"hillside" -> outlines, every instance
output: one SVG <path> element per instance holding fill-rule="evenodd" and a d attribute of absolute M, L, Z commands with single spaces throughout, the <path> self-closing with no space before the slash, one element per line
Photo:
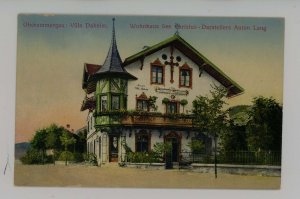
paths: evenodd
<path fill-rule="evenodd" d="M 15 159 L 20 159 L 20 157 L 24 156 L 26 152 L 30 145 L 28 142 L 24 142 L 20 143 L 16 143 L 15 146 Z"/>

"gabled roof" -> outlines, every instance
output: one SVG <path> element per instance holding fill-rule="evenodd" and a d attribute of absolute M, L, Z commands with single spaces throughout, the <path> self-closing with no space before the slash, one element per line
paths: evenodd
<path fill-rule="evenodd" d="M 100 65 L 85 63 L 84 66 L 83 74 L 82 87 L 83 89 L 87 89 L 87 88 L 91 82 L 91 80 L 95 74 L 101 67 L 101 65 Z M 90 93 L 89 91 L 88 93 Z"/>
<path fill-rule="evenodd" d="M 107 55 L 103 65 L 102 66 L 96 73 L 99 76 L 114 76 L 114 77 L 118 76 L 129 79 L 137 79 L 137 78 L 130 74 L 124 69 L 122 65 L 122 61 L 118 51 L 116 40 L 115 32 L 115 28 L 114 23 L 115 19 L 113 17 L 113 23 L 112 38 L 110 47 Z"/>
<path fill-rule="evenodd" d="M 215 65 L 203 55 L 181 37 L 177 34 L 174 34 L 173 36 L 159 43 L 147 48 L 146 49 L 131 56 L 125 59 L 123 66 L 125 67 L 130 64 L 138 60 L 143 61 L 145 57 L 154 53 L 161 49 L 171 45 L 182 52 L 186 56 L 198 65 L 200 69 L 206 71 L 210 75 L 220 82 L 222 85 L 228 89 L 227 97 L 231 97 L 240 94 L 245 90 L 223 72 Z"/>

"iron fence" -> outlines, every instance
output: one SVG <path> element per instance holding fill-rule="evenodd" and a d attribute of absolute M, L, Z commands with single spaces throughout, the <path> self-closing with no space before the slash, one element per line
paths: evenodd
<path fill-rule="evenodd" d="M 217 163 L 220 164 L 230 164 L 251 165 L 281 165 L 281 152 L 273 151 L 262 151 L 258 152 L 248 151 L 227 151 L 225 152 L 221 152 L 217 154 Z M 198 163 L 204 163 L 209 164 L 214 163 L 214 154 L 197 153 L 185 152 L 181 152 L 181 161 L 183 162 Z"/>

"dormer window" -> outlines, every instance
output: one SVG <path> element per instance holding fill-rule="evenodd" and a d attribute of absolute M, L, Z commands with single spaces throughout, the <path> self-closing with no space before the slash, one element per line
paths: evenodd
<path fill-rule="evenodd" d="M 164 84 L 164 68 L 163 64 L 158 60 L 160 59 L 158 59 L 152 63 L 151 64 L 151 84 Z"/>
<path fill-rule="evenodd" d="M 190 68 L 186 63 L 181 67 L 179 69 L 179 87 L 186 87 L 191 88 L 192 86 L 192 68 Z"/>

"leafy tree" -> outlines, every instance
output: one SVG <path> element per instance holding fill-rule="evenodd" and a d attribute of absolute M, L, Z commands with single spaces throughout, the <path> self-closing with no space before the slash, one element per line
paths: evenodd
<path fill-rule="evenodd" d="M 46 148 L 46 143 L 47 133 L 46 129 L 41 129 L 37 130 L 33 138 L 30 143 L 30 146 L 35 149 L 41 150 L 45 150 Z"/>
<path fill-rule="evenodd" d="M 40 129 L 38 130 L 37 130 L 35 135 L 32 140 L 31 139 L 30 146 L 33 148 L 31 149 L 36 149 L 31 151 L 33 152 L 32 153 L 37 154 L 37 152 L 35 151 L 39 151 L 40 156 L 35 155 L 35 157 L 40 157 L 41 159 L 41 163 L 44 163 L 46 154 L 46 145 L 47 133 L 46 129 Z M 37 161 L 33 161 L 34 164 Z"/>
<path fill-rule="evenodd" d="M 282 131 L 282 106 L 278 103 L 272 98 L 266 98 L 261 96 L 254 98 L 253 102 L 253 106 L 249 112 L 250 116 L 250 120 L 247 126 L 247 137 L 248 145 L 249 149 L 257 151 L 261 150 L 268 151 L 270 150 L 275 151 L 281 151 Z"/>
<path fill-rule="evenodd" d="M 205 147 L 204 143 L 203 142 L 203 141 L 196 139 L 192 139 L 192 141 L 187 144 L 189 145 L 187 145 L 191 150 L 192 152 L 198 154 L 202 152 L 203 152 L 203 150 Z"/>
<path fill-rule="evenodd" d="M 185 99 L 183 99 L 180 101 L 180 105 L 184 106 L 183 107 L 183 114 L 184 112 L 184 108 L 188 103 L 189 102 Z"/>
<path fill-rule="evenodd" d="M 86 148 L 86 141 L 87 133 L 87 129 L 82 129 L 81 131 L 80 129 L 80 133 L 79 131 L 77 135 L 76 147 L 76 151 L 81 153 L 85 153 L 87 151 Z"/>
<path fill-rule="evenodd" d="M 252 106 L 244 105 L 237 105 L 239 106 L 235 106 L 228 109 L 229 117 L 230 118 L 228 128 L 221 133 L 220 138 L 221 143 L 221 148 L 223 152 L 228 151 L 233 151 L 248 150 L 247 142 L 246 127 L 246 126 L 249 121 L 249 111 L 251 107 Z"/>
<path fill-rule="evenodd" d="M 210 94 L 212 96 L 198 96 L 193 102 L 193 113 L 195 117 L 194 122 L 195 126 L 202 132 L 205 132 L 209 134 L 214 137 L 214 141 L 215 145 L 214 150 L 215 150 L 214 154 L 215 158 L 215 177 L 217 177 L 217 170 L 216 166 L 217 162 L 217 143 L 216 139 L 222 130 L 226 129 L 227 115 L 227 111 L 223 111 L 223 106 L 226 104 L 225 99 L 227 93 L 226 89 L 220 86 L 213 85 Z"/>
<path fill-rule="evenodd" d="M 68 151 L 68 146 L 76 143 L 76 139 L 70 135 L 71 134 L 66 131 L 64 131 L 62 135 L 61 137 L 60 135 L 60 140 L 62 144 L 64 147 L 64 153 L 65 161 L 65 165 L 67 165 L 68 159 L 71 159 L 68 154 L 69 154 Z"/>
<path fill-rule="evenodd" d="M 46 128 L 47 133 L 46 142 L 46 147 L 49 149 L 53 149 L 57 151 L 61 151 L 62 149 L 62 145 L 60 141 L 60 137 L 63 133 L 66 130 L 62 127 L 59 127 L 55 124 L 51 124 L 50 126 Z"/>
<path fill-rule="evenodd" d="M 221 145 L 221 149 L 223 152 L 228 151 L 243 151 L 248 150 L 247 143 L 246 127 L 244 126 L 237 126 L 231 123 L 230 122 L 230 126 L 225 130 L 221 133 L 220 137 Z"/>

